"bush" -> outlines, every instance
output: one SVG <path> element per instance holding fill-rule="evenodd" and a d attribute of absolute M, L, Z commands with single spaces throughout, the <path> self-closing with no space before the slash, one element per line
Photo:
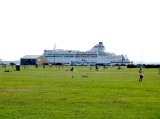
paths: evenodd
<path fill-rule="evenodd" d="M 137 65 L 132 64 L 129 64 L 128 66 L 127 64 L 127 68 L 137 68 Z"/>
<path fill-rule="evenodd" d="M 160 65 L 149 64 L 147 65 L 146 66 L 145 68 L 160 68 Z"/>

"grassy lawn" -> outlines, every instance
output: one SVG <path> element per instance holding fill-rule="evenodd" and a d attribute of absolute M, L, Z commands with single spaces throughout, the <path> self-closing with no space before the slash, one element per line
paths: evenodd
<path fill-rule="evenodd" d="M 110 67 L 104 70 L 103 67 L 100 67 L 99 71 L 95 71 L 95 67 L 92 67 L 92 71 L 89 66 L 78 67 L 74 67 L 75 71 L 64 71 L 71 67 L 67 66 L 61 67 L 59 68 L 46 66 L 45 68 L 41 67 L 36 68 L 33 66 L 28 67 L 30 68 L 25 69 L 21 67 L 20 71 L 15 71 L 15 67 L 7 66 L 6 70 L 7 68 L 13 72 L 4 72 L 5 68 L 0 68 L 0 119 L 40 119 L 56 119 L 64 118 L 73 119 L 71 118 L 80 119 L 116 119 L 114 118 L 123 119 L 160 119 L 160 78 L 159 69 L 143 69 L 144 73 L 144 78 L 142 82 L 138 82 L 139 77 L 138 70 L 140 69 L 128 69 L 124 66 L 121 70 L 117 70 L 116 67 Z M 82 78 L 82 76 L 87 74 L 89 78 Z"/>

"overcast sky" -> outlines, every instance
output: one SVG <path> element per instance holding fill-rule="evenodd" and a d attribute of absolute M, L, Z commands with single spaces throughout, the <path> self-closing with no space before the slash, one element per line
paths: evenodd
<path fill-rule="evenodd" d="M 137 61 L 160 62 L 160 0 L 0 0 L 0 58 L 3 60 L 18 60 L 25 55 L 41 55 L 45 49 L 53 49 L 55 44 L 57 49 L 78 50 L 86 51 L 90 49 L 99 42 L 103 42 L 106 48 L 106 52 L 112 52 L 116 54 L 123 54 L 128 56 L 130 60 Z"/>

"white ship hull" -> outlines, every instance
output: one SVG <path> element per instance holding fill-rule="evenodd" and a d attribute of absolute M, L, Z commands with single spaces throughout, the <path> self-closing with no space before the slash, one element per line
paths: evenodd
<path fill-rule="evenodd" d="M 102 42 L 100 42 L 90 50 L 85 52 L 76 51 L 72 50 L 73 51 L 67 50 L 58 49 L 50 50 L 44 50 L 44 56 L 47 57 L 49 65 L 50 64 L 56 64 L 58 63 L 72 65 L 88 65 L 105 64 L 114 64 L 115 66 L 115 63 L 120 65 L 122 64 L 127 65 L 131 63 L 127 57 L 122 55 L 116 55 L 113 53 L 111 53 L 105 52 L 105 49 Z"/>

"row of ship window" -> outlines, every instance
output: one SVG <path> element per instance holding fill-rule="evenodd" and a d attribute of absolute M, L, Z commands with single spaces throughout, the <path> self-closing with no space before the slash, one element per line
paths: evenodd
<path fill-rule="evenodd" d="M 74 54 L 76 55 L 72 54 L 47 54 L 44 56 L 49 57 L 97 57 L 97 54 Z"/>

